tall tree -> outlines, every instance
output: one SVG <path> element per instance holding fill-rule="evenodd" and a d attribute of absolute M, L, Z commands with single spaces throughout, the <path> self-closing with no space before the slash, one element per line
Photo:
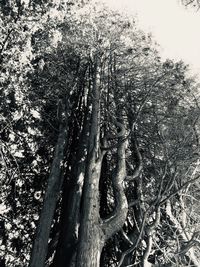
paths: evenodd
<path fill-rule="evenodd" d="M 181 264 L 198 266 L 198 218 L 197 214 L 199 166 L 198 160 L 199 150 L 199 125 L 198 86 L 194 79 L 189 77 L 184 63 L 170 60 L 162 62 L 150 35 L 146 35 L 138 29 L 134 21 L 124 17 L 101 6 L 81 3 L 75 5 L 68 1 L 53 3 L 47 1 L 24 7 L 18 30 L 14 29 L 16 44 L 8 38 L 3 52 L 4 57 L 2 66 L 7 68 L 2 73 L 4 90 L 1 106 L 3 128 L 1 134 L 3 146 L 1 152 L 4 187 L 3 202 L 5 209 L 1 221 L 3 237 L 1 256 L 8 254 L 1 259 L 12 266 L 14 256 L 16 266 L 51 266 L 123 266 L 132 265 L 139 266 Z M 26 53 L 25 44 L 29 44 L 31 51 L 15 74 L 12 63 L 17 60 Z M 29 32 L 23 42 L 20 38 L 20 34 L 28 19 L 28 13 L 35 28 Z M 11 55 L 20 46 L 23 50 Z M 9 74 L 12 79 L 12 87 L 8 81 Z M 39 11 L 34 22 L 34 13 Z M 12 16 L 8 15 L 7 19 L 13 20 Z M 2 17 L 6 15 L 4 9 Z"/>

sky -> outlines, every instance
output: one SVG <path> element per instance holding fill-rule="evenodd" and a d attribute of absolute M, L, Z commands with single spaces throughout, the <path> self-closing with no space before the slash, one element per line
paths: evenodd
<path fill-rule="evenodd" d="M 182 59 L 185 63 L 190 64 L 192 72 L 196 74 L 200 77 L 200 10 L 198 11 L 191 7 L 187 9 L 180 3 L 180 0 L 100 0 L 108 5 L 112 8 L 129 14 L 134 16 L 136 15 L 139 27 L 146 32 L 151 32 L 156 42 L 162 47 L 160 49 L 162 58 L 172 58 L 176 60 Z"/>

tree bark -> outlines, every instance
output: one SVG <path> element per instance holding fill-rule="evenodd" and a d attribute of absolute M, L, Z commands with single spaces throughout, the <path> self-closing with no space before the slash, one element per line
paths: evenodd
<path fill-rule="evenodd" d="M 78 249 L 76 267 L 98 267 L 100 263 L 100 258 L 101 252 L 104 242 L 104 234 L 102 230 L 100 225 L 99 208 L 99 199 L 98 184 L 100 176 L 101 167 L 102 159 L 99 159 L 97 163 L 93 161 L 89 164 L 87 176 L 86 177 L 88 181 L 86 182 L 83 195 L 84 199 L 83 210 L 80 233 L 80 241 Z"/>
<path fill-rule="evenodd" d="M 78 146 L 78 151 L 76 157 L 73 159 L 71 176 L 70 186 L 71 188 L 64 188 L 63 197 L 63 208 L 61 218 L 61 229 L 54 259 L 53 266 L 66 267 L 71 265 L 72 257 L 74 256 L 77 244 L 78 236 L 78 229 L 80 222 L 80 208 L 82 192 L 83 185 L 85 173 L 85 157 L 86 159 L 85 150 L 86 145 L 87 147 L 88 138 L 87 134 L 89 130 L 89 124 L 87 115 L 88 109 L 85 113 L 85 117 L 83 127 Z M 68 187 L 69 183 L 65 185 Z"/>
<path fill-rule="evenodd" d="M 72 186 L 69 191 L 67 191 L 69 194 L 68 204 L 64 206 L 63 212 L 61 226 L 60 224 L 61 230 L 59 235 L 59 239 L 54 259 L 52 266 L 57 267 L 55 266 L 64 267 L 70 266 L 73 255 L 75 251 L 78 235 L 77 237 L 78 232 L 79 218 L 81 197 L 82 191 L 82 182 L 84 178 L 84 166 L 78 166 L 78 168 L 77 173 L 78 171 L 77 177 L 73 177 L 78 180 L 77 184 L 74 184 L 74 180 Z M 66 198 L 65 196 L 65 200 L 66 202 Z"/>
<path fill-rule="evenodd" d="M 67 141 L 67 110 L 63 110 L 61 115 L 60 122 L 59 133 L 57 143 L 55 149 L 54 159 L 53 160 L 51 170 L 49 177 L 45 196 L 38 224 L 35 238 L 33 246 L 30 260 L 29 267 L 44 267 L 45 265 L 46 256 L 48 251 L 48 242 L 52 223 L 55 210 L 61 187 L 63 181 L 63 177 L 62 173 L 64 157 L 64 151 L 66 147 Z"/>
<path fill-rule="evenodd" d="M 117 232 L 121 229 L 126 219 L 128 211 L 128 204 L 126 196 L 124 191 L 123 184 L 124 181 L 126 177 L 126 154 L 125 152 L 126 148 L 125 131 L 125 127 L 123 123 L 123 120 L 120 120 L 120 122 L 116 122 L 116 127 L 117 125 L 120 129 L 120 133 L 118 137 L 117 159 L 118 159 L 116 175 L 113 178 L 113 184 L 115 196 L 115 203 L 116 201 L 114 213 L 110 215 L 108 219 L 103 222 L 103 227 L 105 234 L 106 241 L 108 239 Z"/>
<path fill-rule="evenodd" d="M 102 221 L 100 217 L 99 206 L 99 182 L 101 173 L 102 163 L 105 154 L 105 150 L 101 151 L 100 146 L 99 135 L 100 131 L 99 127 L 100 123 L 100 94 L 99 89 L 97 86 L 97 63 L 96 61 L 93 71 L 93 76 L 92 109 L 90 134 L 88 148 L 88 156 L 86 164 L 86 171 L 83 190 L 83 202 L 79 236 L 79 242 L 76 261 L 76 267 L 100 267 L 100 256 L 104 245 L 106 241 L 122 228 L 127 216 L 128 208 L 127 198 L 124 191 L 123 184 L 126 177 L 126 134 L 125 125 L 123 117 L 123 109 L 120 109 L 120 118 L 115 121 L 115 125 L 119 130 L 116 136 L 118 140 L 117 149 L 117 164 L 116 173 L 113 178 L 113 184 L 115 195 L 115 207 L 114 212 L 110 215 L 108 219 Z"/>
<path fill-rule="evenodd" d="M 97 56 L 95 56 L 92 70 L 92 90 L 91 94 L 92 100 L 92 111 L 91 118 L 90 133 L 88 145 L 88 155 L 86 163 L 86 171 L 84 181 L 83 193 L 82 197 L 83 201 L 81 217 L 80 225 L 79 238 L 79 243 L 77 252 L 76 265 L 78 267 L 98 267 L 100 263 L 100 257 L 103 244 L 103 234 L 102 230 L 100 226 L 99 205 L 99 183 L 101 171 L 101 167 L 104 154 L 100 150 L 99 138 L 100 110 L 100 94 L 99 89 L 97 85 Z"/>

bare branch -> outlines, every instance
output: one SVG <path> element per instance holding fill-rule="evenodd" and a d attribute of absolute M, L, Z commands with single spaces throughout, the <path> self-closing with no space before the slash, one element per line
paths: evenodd
<path fill-rule="evenodd" d="M 186 182 L 179 188 L 174 192 L 169 195 L 164 199 L 160 202 L 160 205 L 162 205 L 168 200 L 174 196 L 184 188 L 190 184 L 196 181 L 200 178 L 200 175 L 198 175 L 198 176 Z"/>
<path fill-rule="evenodd" d="M 145 212 L 143 217 L 142 224 L 141 226 L 139 235 L 137 240 L 134 246 L 122 253 L 121 258 L 117 267 L 121 267 L 126 256 L 135 250 L 135 249 L 138 245 L 140 241 L 143 234 L 145 224 L 147 215 L 147 212 Z"/>
<path fill-rule="evenodd" d="M 120 127 L 120 130 L 118 140 L 118 150 L 117 148 L 118 164 L 116 174 L 113 178 L 113 185 L 115 194 L 116 206 L 114 212 L 110 215 L 108 219 L 104 220 L 103 225 L 102 223 L 102 228 L 105 234 L 106 240 L 110 237 L 115 233 L 121 229 L 125 221 L 127 215 L 128 209 L 128 204 L 126 196 L 124 191 L 123 184 L 124 179 L 125 181 L 126 175 L 126 168 L 125 157 L 126 143 L 124 139 L 125 132 L 125 127 L 123 123 L 123 121 L 116 123 L 116 126 Z"/>

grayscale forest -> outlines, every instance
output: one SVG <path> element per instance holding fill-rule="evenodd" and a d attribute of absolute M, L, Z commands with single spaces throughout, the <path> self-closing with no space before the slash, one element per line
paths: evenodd
<path fill-rule="evenodd" d="M 163 60 L 158 51 L 158 45 L 150 33 L 144 33 L 137 25 L 136 20 L 111 10 L 102 4 L 94 4 L 89 1 L 56 0 L 44 0 L 24 1 L 18 0 L 0 0 L 0 217 L 0 267 L 167 267 L 200 267 L 200 146 L 199 142 L 200 132 L 200 85 L 197 79 L 191 75 L 188 64 L 170 59 Z M 197 5 L 199 1 L 183 1 L 182 5 Z"/>

